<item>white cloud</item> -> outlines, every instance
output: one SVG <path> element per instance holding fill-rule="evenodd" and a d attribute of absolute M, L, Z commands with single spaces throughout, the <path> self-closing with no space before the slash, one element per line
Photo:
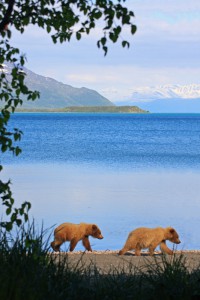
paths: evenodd
<path fill-rule="evenodd" d="M 70 81 L 74 83 L 75 84 L 81 85 L 84 84 L 88 84 L 86 85 L 93 83 L 91 84 L 98 82 L 98 79 L 96 75 L 91 73 L 91 72 L 87 74 L 88 73 L 83 72 L 81 75 L 79 71 L 78 73 L 71 73 L 64 78 L 66 78 L 65 80 L 66 82 L 70 82 Z"/>
<path fill-rule="evenodd" d="M 44 31 L 33 26 L 29 27 L 23 35 L 17 34 L 13 31 L 13 43 L 21 48 L 23 52 L 27 54 L 28 59 L 28 63 L 27 67 L 33 71 L 42 75 L 51 77 L 70 85 L 78 87 L 85 86 L 98 91 L 113 101 L 121 101 L 130 95 L 135 87 L 154 86 L 168 84 L 188 84 L 197 83 L 200 72 L 200 62 L 199 58 L 200 46 L 200 0 L 156 0 L 152 1 L 148 0 L 127 0 L 126 3 L 129 8 L 133 9 L 136 15 L 135 22 L 138 28 L 137 32 L 131 39 L 131 46 L 130 50 L 124 49 L 117 45 L 111 46 L 108 55 L 104 59 L 103 52 L 97 49 L 96 42 L 102 32 L 99 25 L 91 34 L 79 42 L 71 41 L 73 42 L 61 45 L 52 43 L 50 36 Z M 127 29 L 122 37 L 127 37 Z"/>
<path fill-rule="evenodd" d="M 136 22 L 138 26 L 138 33 L 136 37 L 138 40 L 146 38 L 147 39 L 158 38 L 170 40 L 185 40 L 183 41 L 194 40 L 199 41 L 200 27 L 200 0 L 170 0 L 166 1 L 162 0 L 155 0 L 150 2 L 149 0 L 145 0 L 143 1 L 130 1 L 129 6 L 135 11 L 136 17 Z"/>
<path fill-rule="evenodd" d="M 147 86 L 163 85 L 168 84 L 182 84 L 182 85 L 195 83 L 199 83 L 200 68 L 195 69 L 189 68 L 184 68 L 180 69 L 175 67 L 171 68 L 151 68 L 153 69 L 131 66 L 124 65 L 108 66 L 104 66 L 94 65 L 90 67 L 81 65 L 76 67 L 70 68 L 63 74 L 62 73 L 63 78 L 61 81 L 76 87 L 80 87 L 85 86 L 96 90 L 109 99 L 113 101 L 125 101 L 131 95 L 135 88 Z"/>

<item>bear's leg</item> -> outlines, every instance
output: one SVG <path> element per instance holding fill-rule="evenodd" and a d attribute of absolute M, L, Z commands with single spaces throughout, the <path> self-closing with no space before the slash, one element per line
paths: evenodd
<path fill-rule="evenodd" d="M 125 246 L 123 246 L 125 247 L 121 249 L 118 254 L 121 255 L 122 255 L 129 251 L 130 250 L 132 249 L 130 249 Z"/>
<path fill-rule="evenodd" d="M 56 245 L 54 249 L 54 251 L 59 252 L 60 252 L 60 245 Z"/>
<path fill-rule="evenodd" d="M 164 241 L 162 241 L 160 245 L 160 247 L 161 251 L 170 255 L 174 254 L 173 253 L 173 251 L 167 247 L 166 242 Z"/>
<path fill-rule="evenodd" d="M 127 252 L 128 251 L 124 248 L 120 250 L 118 254 L 121 255 L 125 254 Z"/>
<path fill-rule="evenodd" d="M 75 248 L 78 242 L 78 240 L 76 239 L 72 239 L 70 243 L 70 251 L 72 252 Z"/>
<path fill-rule="evenodd" d="M 135 250 L 135 254 L 136 256 L 140 256 L 141 254 L 141 246 L 140 248 L 139 244 L 137 244 Z"/>
<path fill-rule="evenodd" d="M 87 250 L 92 252 L 91 246 L 90 245 L 89 238 L 88 237 L 84 237 L 82 240 L 83 245 L 85 248 Z"/>
<path fill-rule="evenodd" d="M 60 251 L 60 246 L 61 246 L 63 242 L 62 241 L 58 241 L 56 240 L 51 243 L 51 248 L 52 246 L 53 250 L 57 252 Z"/>
<path fill-rule="evenodd" d="M 153 256 L 154 255 L 154 251 L 156 247 L 157 246 L 151 245 L 150 244 L 149 249 L 150 256 Z"/>
<path fill-rule="evenodd" d="M 51 246 L 54 251 L 55 251 L 55 242 L 53 242 L 55 241 L 51 242 Z"/>

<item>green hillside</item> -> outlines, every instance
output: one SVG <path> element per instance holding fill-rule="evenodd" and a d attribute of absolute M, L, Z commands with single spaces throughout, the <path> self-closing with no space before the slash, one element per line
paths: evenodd
<path fill-rule="evenodd" d="M 30 71 L 26 70 L 27 76 L 26 81 L 29 88 L 40 91 L 40 99 L 34 103 L 26 102 L 23 107 L 46 108 L 61 108 L 71 106 L 110 106 L 114 105 L 113 103 L 95 91 L 84 87 L 80 88 L 75 88 L 71 86 L 57 81 L 51 78 L 45 77 L 34 73 Z"/>
<path fill-rule="evenodd" d="M 35 73 L 25 68 L 22 70 L 25 72 L 26 76 L 25 80 L 28 87 L 32 90 L 36 90 L 40 92 L 40 99 L 34 102 L 25 100 L 23 104 L 23 108 L 33 108 L 31 109 L 37 108 L 41 109 L 42 108 L 61 108 L 71 106 L 114 106 L 114 104 L 106 98 L 104 97 L 94 90 L 89 89 L 84 87 L 80 88 L 76 88 L 66 84 L 57 81 L 51 78 L 42 76 Z M 11 72 L 12 66 L 6 63 L 2 71 L 8 74 Z"/>

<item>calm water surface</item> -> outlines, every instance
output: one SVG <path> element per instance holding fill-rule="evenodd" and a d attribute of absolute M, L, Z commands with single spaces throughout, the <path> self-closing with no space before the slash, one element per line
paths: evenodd
<path fill-rule="evenodd" d="M 20 144 L 24 153 L 18 158 L 14 158 L 10 155 L 3 155 L 2 160 L 5 166 L 3 176 L 12 179 L 14 193 L 17 201 L 32 201 L 32 214 L 38 223 L 44 222 L 45 228 L 66 221 L 78 223 L 82 221 L 97 223 L 105 236 L 104 240 L 91 239 L 94 249 L 121 249 L 129 231 L 139 226 L 174 226 L 180 234 L 182 242 L 177 249 L 200 249 L 199 229 L 200 221 L 200 129 L 200 114 L 157 114 L 141 115 L 119 114 L 32 114 L 16 114 L 12 120 L 12 126 L 22 129 L 24 133 L 23 139 Z M 81 245 L 76 249 L 83 249 Z M 67 243 L 63 250 L 67 248 Z"/>

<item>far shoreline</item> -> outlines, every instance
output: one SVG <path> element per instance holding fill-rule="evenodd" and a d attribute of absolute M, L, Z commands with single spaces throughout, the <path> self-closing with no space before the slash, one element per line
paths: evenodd
<path fill-rule="evenodd" d="M 31 112 L 29 113 L 38 112 L 57 113 L 61 112 L 66 113 L 118 113 L 143 114 L 147 114 L 151 112 L 138 108 L 140 107 L 134 106 L 84 106 L 80 107 L 76 106 L 70 106 L 72 107 L 58 108 L 20 108 L 16 109 L 16 112 L 26 113 Z"/>

